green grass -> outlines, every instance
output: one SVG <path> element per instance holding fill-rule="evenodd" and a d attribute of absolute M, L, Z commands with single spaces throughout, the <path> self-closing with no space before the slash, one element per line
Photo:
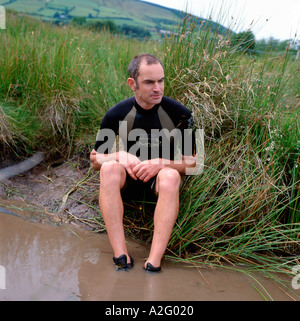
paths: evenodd
<path fill-rule="evenodd" d="M 113 37 L 108 33 L 99 34 L 88 32 L 83 33 L 79 30 L 74 28 L 58 28 L 47 24 L 43 24 L 26 17 L 18 18 L 13 15 L 8 15 L 8 29 L 1 33 L 1 41 L 3 45 L 3 49 L 0 61 L 2 68 L 0 90 L 0 96 L 5 105 L 9 106 L 7 115 L 18 112 L 28 119 L 21 117 L 17 120 L 20 132 L 29 138 L 26 141 L 27 146 L 25 151 L 56 145 L 55 150 L 62 155 L 67 156 L 73 148 L 75 140 L 85 138 L 86 127 L 93 128 L 95 133 L 105 110 L 129 93 L 125 78 L 116 86 L 126 69 L 125 65 L 129 62 L 131 55 L 143 50 L 145 44 L 135 41 Z M 32 121 L 38 130 L 32 133 Z M 25 142 L 19 142 L 19 147 Z M 133 44 L 135 49 L 131 50 Z"/>
<path fill-rule="evenodd" d="M 211 32 L 203 27 L 200 31 L 183 21 L 180 35 L 164 39 L 162 43 L 151 41 L 140 42 L 104 32 L 95 33 L 70 26 L 61 28 L 39 22 L 27 17 L 21 17 L 8 13 L 7 20 L 7 30 L 1 30 L 0 37 L 1 56 L 0 93 L 0 143 L 3 150 L 1 157 L 29 155 L 35 151 L 46 151 L 49 158 L 67 158 L 79 153 L 87 155 L 92 148 L 97 130 L 105 112 L 119 101 L 132 95 L 127 83 L 127 66 L 134 55 L 143 52 L 150 52 L 160 57 L 164 61 L 166 77 L 166 94 L 180 101 L 193 111 L 197 127 L 205 129 L 205 169 L 202 175 L 187 179 L 182 189 L 180 207 L 180 214 L 169 244 L 167 255 L 175 259 L 204 264 L 221 265 L 226 262 L 237 267 L 242 263 L 268 273 L 281 272 L 291 275 L 292 266 L 299 263 L 300 211 L 299 190 L 300 146 L 299 95 L 297 91 L 298 77 L 294 70 L 299 67 L 299 62 L 291 61 L 288 54 L 276 57 L 256 57 L 244 55 L 231 46 L 227 36 Z M 141 212 L 138 207 L 125 217 L 126 230 L 132 237 L 146 241 L 151 235 L 153 222 L 147 211 Z M 98 194 L 88 195 L 86 203 L 96 209 Z M 103 222 L 100 216 L 90 221 L 102 230 Z M 90 182 L 93 175 L 91 171 L 85 182 Z M 85 180 L 79 184 L 84 187 Z"/>

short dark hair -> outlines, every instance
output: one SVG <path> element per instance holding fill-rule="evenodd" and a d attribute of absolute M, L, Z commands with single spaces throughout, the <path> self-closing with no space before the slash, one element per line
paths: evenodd
<path fill-rule="evenodd" d="M 130 63 L 128 68 L 129 76 L 135 80 L 137 83 L 137 78 L 139 74 L 139 72 L 140 66 L 142 61 L 145 61 L 147 65 L 158 64 L 160 64 L 163 68 L 163 65 L 161 61 L 155 56 L 151 54 L 145 53 L 141 54 L 140 54 L 134 57 Z"/>

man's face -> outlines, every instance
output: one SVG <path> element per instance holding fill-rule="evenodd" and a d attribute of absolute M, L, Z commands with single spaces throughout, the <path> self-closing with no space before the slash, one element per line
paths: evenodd
<path fill-rule="evenodd" d="M 142 108 L 147 109 L 151 109 L 155 105 L 160 103 L 162 99 L 164 92 L 164 72 L 163 68 L 159 63 L 155 64 L 148 65 L 144 62 L 141 62 L 139 71 L 139 75 L 137 79 L 137 83 L 131 78 L 128 79 L 128 83 L 135 94 L 136 101 Z"/>

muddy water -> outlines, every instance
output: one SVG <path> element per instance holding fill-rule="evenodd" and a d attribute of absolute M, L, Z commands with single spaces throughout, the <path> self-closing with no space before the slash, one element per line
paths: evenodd
<path fill-rule="evenodd" d="M 17 202 L 1 201 L 0 205 L 10 205 L 9 210 L 22 216 L 18 217 L 0 212 L 0 265 L 5 266 L 6 276 L 6 289 L 0 289 L 0 300 L 125 300 L 129 301 L 154 300 L 180 300 L 184 301 L 213 300 L 263 300 L 262 296 L 253 286 L 259 287 L 251 278 L 243 273 L 227 270 L 213 270 L 205 268 L 197 269 L 164 261 L 161 273 L 157 274 L 148 273 L 143 270 L 142 266 L 149 249 L 144 245 L 128 240 L 129 251 L 135 260 L 135 267 L 127 272 L 116 270 L 112 263 L 112 252 L 106 234 L 95 234 L 70 224 L 56 225 L 53 219 L 51 224 L 45 222 L 46 214 L 40 209 Z M 257 277 L 264 287 L 271 295 L 274 300 L 290 300 L 291 298 L 285 294 L 271 281 Z"/>

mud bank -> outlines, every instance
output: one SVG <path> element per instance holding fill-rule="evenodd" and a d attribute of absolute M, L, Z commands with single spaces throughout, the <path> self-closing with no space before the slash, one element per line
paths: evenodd
<path fill-rule="evenodd" d="M 98 173 L 90 170 L 88 161 L 77 159 L 63 163 L 45 164 L 39 165 L 25 173 L 5 180 L 0 183 L 0 198 L 16 201 L 24 201 L 31 204 L 37 205 L 49 213 L 55 214 L 60 221 L 83 220 L 89 218 L 99 217 L 99 212 L 97 212 L 98 202 L 98 192 L 99 184 Z"/>

